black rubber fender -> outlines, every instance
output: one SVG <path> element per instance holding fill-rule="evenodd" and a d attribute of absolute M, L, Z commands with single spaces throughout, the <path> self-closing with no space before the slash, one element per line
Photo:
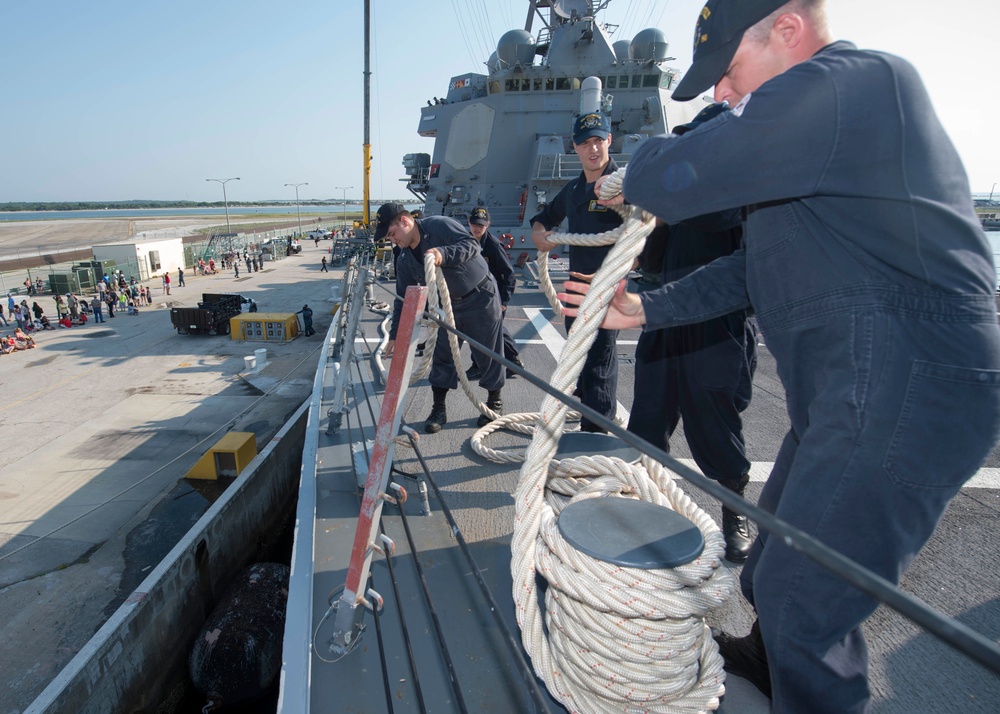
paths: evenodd
<path fill-rule="evenodd" d="M 288 566 L 276 563 L 256 563 L 238 574 L 224 594 L 199 633 L 189 657 L 189 673 L 194 686 L 217 704 L 231 705 L 256 699 L 265 694 L 280 672 L 282 647 L 290 570 Z"/>

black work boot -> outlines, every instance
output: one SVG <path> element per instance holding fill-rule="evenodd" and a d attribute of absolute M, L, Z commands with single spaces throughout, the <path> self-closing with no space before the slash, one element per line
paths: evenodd
<path fill-rule="evenodd" d="M 771 685 L 766 652 L 760 632 L 759 621 L 755 621 L 749 634 L 744 637 L 736 637 L 723 632 L 715 636 L 723 659 L 725 670 L 731 674 L 744 678 L 755 686 L 767 697 L 771 698 Z"/>
<path fill-rule="evenodd" d="M 501 394 L 501 390 L 490 390 L 486 402 L 486 406 L 494 412 L 502 415 L 503 405 Z M 477 426 L 482 427 L 494 420 L 482 413 L 477 420 Z"/>
<path fill-rule="evenodd" d="M 726 544 L 725 559 L 733 564 L 741 564 L 746 561 L 752 544 L 749 527 L 749 518 L 723 506 L 722 511 L 722 529 Z M 749 479 L 748 474 L 744 474 L 740 479 L 732 480 L 720 480 L 720 484 L 742 497 Z"/>
<path fill-rule="evenodd" d="M 433 400 L 432 410 L 425 423 L 425 432 L 431 434 L 440 432 L 444 424 L 447 423 L 447 418 L 445 402 L 447 395 L 449 389 L 432 386 Z"/>

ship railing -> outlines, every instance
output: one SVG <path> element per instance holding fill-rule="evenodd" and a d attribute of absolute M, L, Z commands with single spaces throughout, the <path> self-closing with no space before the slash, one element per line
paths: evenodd
<path fill-rule="evenodd" d="M 550 154 L 538 156 L 533 180 L 548 181 L 566 181 L 578 175 L 582 169 L 582 162 L 576 154 Z"/>
<path fill-rule="evenodd" d="M 533 179 L 540 181 L 567 181 L 578 175 L 582 170 L 582 163 L 579 157 L 575 154 L 550 154 L 538 156 Z M 631 153 L 627 154 L 621 153 L 613 153 L 609 156 L 617 163 L 620 168 L 626 166 L 631 157 Z"/>

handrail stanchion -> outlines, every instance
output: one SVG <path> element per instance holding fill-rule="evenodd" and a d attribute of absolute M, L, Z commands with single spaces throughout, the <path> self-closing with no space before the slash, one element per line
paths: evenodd
<path fill-rule="evenodd" d="M 375 537 L 383 503 L 389 497 L 385 492 L 391 469 L 395 435 L 399 433 L 403 400 L 409 384 L 418 334 L 417 321 L 424 311 L 427 295 L 427 287 L 412 286 L 407 288 L 396 341 L 399 346 L 407 345 L 405 351 L 395 350 L 384 394 L 369 465 L 368 473 L 344 589 L 337 606 L 333 635 L 329 643 L 332 653 L 343 654 L 351 650 L 359 632 L 363 610 L 359 605 L 379 606 L 380 602 L 368 602 L 363 595 L 363 588 L 368 578 Z"/>
<path fill-rule="evenodd" d="M 343 416 L 346 411 L 346 400 L 347 388 L 351 378 L 351 368 L 354 358 L 354 345 L 361 314 L 364 304 L 364 294 L 368 272 L 367 267 L 362 267 L 357 273 L 355 283 L 350 295 L 350 299 L 346 330 L 343 334 L 343 343 L 338 371 L 335 379 L 334 394 L 332 405 L 328 411 L 328 423 L 326 433 L 330 435 L 339 433 Z"/>

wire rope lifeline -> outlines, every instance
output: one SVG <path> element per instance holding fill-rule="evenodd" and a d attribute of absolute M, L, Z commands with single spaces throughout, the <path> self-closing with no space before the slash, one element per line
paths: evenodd
<path fill-rule="evenodd" d="M 735 590 L 735 579 L 721 563 L 725 542 L 714 521 L 687 496 L 663 466 L 645 455 L 637 465 L 602 456 L 554 461 L 568 408 L 559 400 L 546 395 L 515 493 L 515 516 L 511 563 L 515 612 L 525 646 L 536 672 L 554 696 L 571 712 L 700 712 L 718 709 L 725 682 L 722 659 L 704 618 L 708 611 L 723 604 Z M 704 551 L 693 562 L 671 569 L 636 569 L 603 562 L 573 549 L 560 535 L 557 524 L 560 511 L 573 500 L 606 497 L 634 498 L 671 508 L 695 523 L 705 539 Z M 625 220 L 620 229 L 596 236 L 556 235 L 549 241 L 585 245 L 614 244 L 599 271 L 595 273 L 550 383 L 562 393 L 570 393 L 620 280 L 628 273 L 656 220 L 636 206 L 616 207 Z M 546 578 L 544 626 L 538 601 L 536 574 Z M 610 189 L 601 196 L 609 199 L 622 180 L 617 175 Z"/>

